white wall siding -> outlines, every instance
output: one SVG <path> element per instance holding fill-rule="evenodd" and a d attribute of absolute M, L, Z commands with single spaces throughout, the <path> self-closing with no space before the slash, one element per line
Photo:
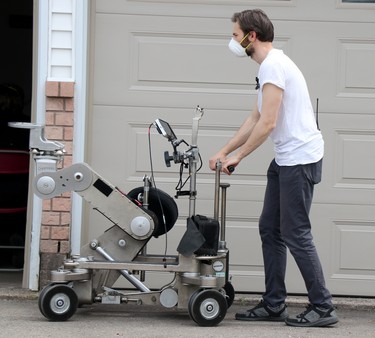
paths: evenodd
<path fill-rule="evenodd" d="M 50 13 L 48 58 L 48 81 L 74 81 L 74 60 L 75 56 L 74 41 L 75 15 L 74 17 L 75 0 L 49 0 Z"/>

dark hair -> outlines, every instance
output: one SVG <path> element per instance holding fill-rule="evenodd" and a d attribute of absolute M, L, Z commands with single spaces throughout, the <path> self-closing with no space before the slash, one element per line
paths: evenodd
<path fill-rule="evenodd" d="M 241 12 L 234 13 L 231 19 L 233 23 L 237 22 L 245 35 L 252 31 L 256 32 L 258 40 L 265 42 L 272 42 L 274 38 L 274 28 L 272 23 L 266 14 L 262 10 L 258 9 L 252 10 L 245 10 Z"/>

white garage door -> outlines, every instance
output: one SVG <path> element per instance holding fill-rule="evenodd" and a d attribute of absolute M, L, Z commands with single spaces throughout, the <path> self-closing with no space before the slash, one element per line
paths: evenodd
<path fill-rule="evenodd" d="M 149 125 L 157 118 L 167 120 L 173 127 L 178 137 L 190 141 L 190 128 L 196 105 L 206 108 L 201 122 L 198 143 L 204 163 L 198 177 L 198 192 L 197 213 L 213 216 L 214 175 L 207 167 L 208 158 L 228 140 L 249 113 L 256 96 L 253 80 L 257 73 L 257 65 L 251 60 L 241 60 L 232 56 L 227 47 L 231 34 L 232 25 L 230 18 L 233 12 L 249 8 L 261 7 L 268 13 L 276 26 L 275 47 L 283 49 L 300 66 L 306 77 L 313 101 L 319 98 L 319 120 L 326 144 L 323 181 L 317 188 L 312 213 L 313 231 L 330 291 L 335 294 L 375 296 L 375 72 L 374 5 L 349 7 L 333 0 L 306 1 L 166 0 L 113 0 L 109 1 L 99 0 L 92 4 L 91 96 L 90 105 L 87 161 L 98 172 L 125 191 L 141 185 L 143 176 L 150 173 L 147 133 Z M 233 176 L 224 180 L 232 184 L 228 191 L 227 216 L 227 243 L 231 252 L 230 271 L 236 291 L 263 291 L 264 280 L 258 222 L 265 187 L 266 169 L 273 156 L 271 144 L 267 143 L 242 163 Z M 163 152 L 170 149 L 169 143 L 152 129 L 151 134 L 155 177 L 158 187 L 172 195 L 178 179 L 178 167 L 165 168 Z M 185 229 L 185 221 L 188 214 L 188 199 L 177 199 L 180 215 L 177 225 L 168 234 L 168 253 L 175 254 L 177 245 Z M 92 211 L 87 210 L 85 240 L 96 237 L 110 225 L 104 218 Z M 293 260 L 289 259 L 287 284 L 289 292 L 305 293 L 304 284 Z M 146 282 L 152 287 L 159 287 L 172 277 L 148 274 Z M 149 252 L 164 253 L 165 237 L 151 240 L 148 248 Z"/>

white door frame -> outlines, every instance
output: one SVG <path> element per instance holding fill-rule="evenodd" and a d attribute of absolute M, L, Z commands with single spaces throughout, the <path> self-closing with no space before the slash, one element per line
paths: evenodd
<path fill-rule="evenodd" d="M 88 24 L 88 10 L 89 4 L 87 0 L 74 1 L 75 22 L 74 37 L 75 58 L 73 61 L 75 64 L 75 72 L 73 80 L 75 83 L 74 110 L 75 116 L 73 158 L 73 162 L 80 162 L 84 160 L 85 139 L 86 102 L 87 58 Z M 48 69 L 49 27 L 50 10 L 49 1 L 36 1 L 35 6 L 35 20 L 37 29 L 36 42 L 35 46 L 36 50 L 36 62 L 34 65 L 36 72 L 35 87 L 33 99 L 35 100 L 33 115 L 37 124 L 45 124 L 45 85 L 48 75 Z M 29 249 L 30 254 L 24 271 L 28 274 L 23 279 L 23 287 L 36 291 L 39 289 L 40 256 L 39 257 L 40 245 L 40 237 L 42 214 L 42 200 L 32 194 L 32 208 L 30 245 Z M 82 200 L 76 195 L 72 194 L 71 229 L 71 253 L 79 253 L 81 244 Z"/>

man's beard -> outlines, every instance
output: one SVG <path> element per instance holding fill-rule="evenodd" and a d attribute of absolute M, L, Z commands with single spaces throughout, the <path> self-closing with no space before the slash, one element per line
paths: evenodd
<path fill-rule="evenodd" d="M 250 47 L 246 49 L 246 54 L 250 57 L 252 58 L 255 52 L 255 50 L 253 46 L 250 46 Z"/>

